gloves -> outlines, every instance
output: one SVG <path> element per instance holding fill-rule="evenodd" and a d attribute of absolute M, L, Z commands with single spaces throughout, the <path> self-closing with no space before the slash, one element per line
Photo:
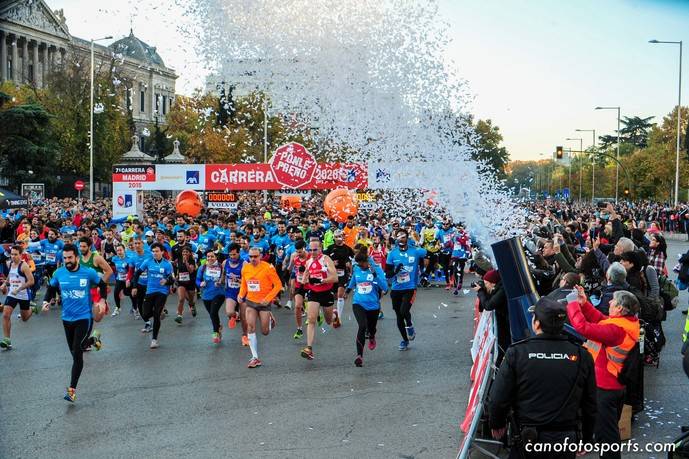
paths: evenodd
<path fill-rule="evenodd" d="M 321 284 L 321 279 L 313 277 L 309 277 L 308 282 L 310 284 Z"/>

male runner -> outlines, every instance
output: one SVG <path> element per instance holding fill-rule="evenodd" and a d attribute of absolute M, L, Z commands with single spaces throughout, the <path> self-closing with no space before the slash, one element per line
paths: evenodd
<path fill-rule="evenodd" d="M 102 347 L 100 331 L 92 330 L 94 320 L 102 318 L 107 309 L 105 301 L 107 294 L 107 285 L 94 269 L 80 265 L 77 247 L 71 244 L 64 245 L 62 254 L 64 265 L 56 270 L 50 281 L 43 304 L 43 310 L 47 311 L 59 288 L 62 300 L 62 319 L 68 345 L 73 358 L 70 384 L 64 396 L 65 401 L 74 402 L 76 398 L 76 389 L 83 367 L 83 351 L 92 345 L 98 351 Z M 97 287 L 99 291 L 99 298 L 94 307 L 91 292 L 92 287 Z"/>
<path fill-rule="evenodd" d="M 196 247 L 187 239 L 187 232 L 184 230 L 178 230 L 176 237 L 176 243 L 172 249 L 172 255 L 171 259 L 177 281 L 177 290 L 178 298 L 177 315 L 174 322 L 181 324 L 183 319 L 184 305 L 185 301 L 188 302 L 192 317 L 196 317 L 197 312 L 195 306 L 196 294 L 196 286 L 194 281 L 196 274 L 197 265 L 193 255 L 196 251 Z"/>
<path fill-rule="evenodd" d="M 11 337 L 11 316 L 14 309 L 18 304 L 20 307 L 20 316 L 23 322 L 28 321 L 33 314 L 39 314 L 39 308 L 30 306 L 30 289 L 34 282 L 34 278 L 29 265 L 21 260 L 23 250 L 20 245 L 13 245 L 9 254 L 11 258 L 8 275 L 0 287 L 2 293 L 8 295 L 3 303 L 3 338 L 0 342 L 0 348 L 8 350 L 12 350 Z"/>
<path fill-rule="evenodd" d="M 143 309 L 143 303 L 146 293 L 146 289 L 148 282 L 148 275 L 145 271 L 140 275 L 137 281 L 134 281 L 134 272 L 151 256 L 143 249 L 143 241 L 139 239 L 133 238 L 132 243 L 134 248 L 134 252 L 129 258 L 132 263 L 130 279 L 132 280 L 126 282 L 126 287 L 131 288 L 132 305 L 135 318 L 139 318 Z M 142 330 L 145 333 L 151 331 L 151 324 L 147 322 Z"/>
<path fill-rule="evenodd" d="M 299 282 L 306 285 L 307 317 L 307 345 L 301 352 L 301 356 L 309 360 L 314 360 L 313 345 L 315 337 L 315 329 L 321 307 L 323 308 L 325 320 L 328 325 L 332 324 L 334 299 L 332 290 L 334 285 L 338 280 L 337 270 L 331 258 L 322 253 L 322 245 L 320 241 L 314 240 L 309 243 L 310 257 L 305 266 L 305 271 L 299 278 Z"/>
<path fill-rule="evenodd" d="M 306 292 L 305 287 L 299 280 L 305 270 L 305 266 L 308 259 L 308 254 L 305 249 L 306 246 L 304 240 L 298 239 L 294 245 L 295 252 L 291 254 L 286 270 L 290 272 L 290 289 L 293 295 L 295 311 L 295 317 L 297 329 L 293 337 L 296 341 L 303 337 L 302 323 L 303 315 L 304 297 Z"/>
<path fill-rule="evenodd" d="M 283 287 L 274 267 L 270 264 L 261 260 L 262 256 L 261 250 L 257 247 L 251 247 L 249 251 L 249 262 L 243 266 L 241 276 L 241 285 L 238 297 L 239 303 L 246 303 L 246 311 L 247 331 L 252 358 L 248 364 L 248 368 L 255 368 L 263 364 L 258 357 L 257 340 L 255 330 L 257 318 L 260 318 L 262 335 L 268 335 L 272 327 L 276 325 L 275 319 L 270 311 L 271 303 Z"/>
<path fill-rule="evenodd" d="M 420 233 L 420 240 L 423 247 L 426 251 L 426 254 L 424 262 L 425 270 L 421 279 L 421 285 L 427 288 L 430 284 L 429 279 L 435 273 L 438 262 L 438 254 L 440 250 L 439 231 L 435 225 L 432 217 L 428 216 L 425 220 L 425 225 Z"/>
<path fill-rule="evenodd" d="M 239 252 L 240 250 L 238 243 L 232 243 L 228 248 L 228 256 L 223 265 L 223 272 L 225 288 L 225 299 L 226 313 L 228 317 L 228 328 L 235 329 L 238 315 L 241 321 L 242 331 L 242 346 L 249 346 L 249 341 L 247 335 L 247 324 L 245 312 L 245 305 L 238 302 L 238 297 L 241 284 L 241 275 L 243 267 L 246 262 L 240 258 Z M 239 305 L 239 311 L 236 310 Z"/>
<path fill-rule="evenodd" d="M 352 268 L 352 260 L 355 254 L 353 249 L 344 243 L 344 232 L 337 229 L 334 233 L 334 244 L 329 247 L 324 253 L 331 258 L 335 266 L 338 278 L 336 286 L 337 301 L 336 305 L 335 316 L 333 322 L 333 328 L 339 328 L 341 325 L 341 319 L 344 307 L 345 297 L 345 289 L 349 282 L 349 278 Z"/>
<path fill-rule="evenodd" d="M 44 268 L 44 276 L 49 279 L 53 274 L 57 268 L 62 262 L 61 258 L 64 245 L 63 241 L 58 239 L 57 231 L 52 228 L 48 230 L 47 239 L 41 240 L 41 251 L 44 255 L 45 259 Z"/>
<path fill-rule="evenodd" d="M 79 247 L 81 255 L 80 259 L 80 263 L 82 266 L 91 268 L 101 275 L 106 285 L 113 272 L 111 267 L 108 263 L 99 253 L 91 250 L 92 244 L 92 238 L 85 236 L 79 239 Z M 98 302 L 98 298 L 94 298 L 94 302 Z"/>

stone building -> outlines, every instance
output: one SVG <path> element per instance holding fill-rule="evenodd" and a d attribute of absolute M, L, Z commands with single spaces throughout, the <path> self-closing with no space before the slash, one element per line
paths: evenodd
<path fill-rule="evenodd" d="M 72 52 L 82 53 L 87 58 L 90 52 L 90 41 L 70 35 L 62 10 L 52 11 L 44 0 L 0 0 L 0 81 L 12 81 L 18 84 L 32 84 L 42 88 L 48 80 L 46 76 Z M 137 133 L 142 149 L 144 140 L 143 129 L 157 121 L 165 125 L 165 118 L 174 102 L 176 74 L 174 69 L 167 67 L 155 48 L 143 42 L 130 31 L 128 35 L 106 46 L 94 44 L 95 67 L 115 60 L 119 74 L 126 76 L 127 85 L 123 87 L 123 99 L 132 113 L 137 129 Z M 104 30 L 103 35 L 109 34 L 116 35 L 116 31 Z"/>

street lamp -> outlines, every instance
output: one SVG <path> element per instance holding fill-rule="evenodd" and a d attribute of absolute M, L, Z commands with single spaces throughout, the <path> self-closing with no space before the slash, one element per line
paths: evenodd
<path fill-rule="evenodd" d="M 94 157 L 93 152 L 94 136 L 93 132 L 94 116 L 94 42 L 104 40 L 112 39 L 112 36 L 107 36 L 102 38 L 90 40 L 90 119 L 90 131 L 89 144 L 90 156 L 89 195 L 90 201 L 94 201 Z"/>
<path fill-rule="evenodd" d="M 596 129 L 575 129 L 576 132 L 592 132 L 592 148 L 595 150 L 596 144 Z M 592 159 L 592 202 L 595 195 L 595 155 Z M 581 200 L 581 179 L 582 177 L 580 173 L 580 202 Z"/>
<path fill-rule="evenodd" d="M 567 138 L 564 140 L 569 141 L 576 141 L 578 140 L 580 144 L 580 148 L 579 153 L 581 154 L 583 150 L 583 139 L 581 138 Z M 570 151 L 570 155 L 569 174 L 569 180 L 570 194 L 571 192 L 571 165 L 572 161 L 571 154 L 571 149 Z M 581 195 L 581 170 L 580 172 L 580 193 Z M 580 195 L 580 200 L 581 200 L 581 196 Z"/>
<path fill-rule="evenodd" d="M 679 172 L 680 132 L 681 110 L 681 93 L 682 71 L 682 41 L 661 41 L 653 39 L 649 41 L 649 43 L 656 44 L 679 44 L 679 77 L 677 115 L 677 129 L 676 152 L 675 186 L 674 193 L 674 205 L 678 206 L 679 184 Z"/>
<path fill-rule="evenodd" d="M 615 193 L 615 202 L 618 203 L 619 173 L 619 167 L 620 145 L 620 112 L 621 110 L 619 106 L 614 107 L 596 107 L 595 110 L 617 110 L 617 151 L 616 158 L 618 163 L 616 165 L 616 170 Z"/>

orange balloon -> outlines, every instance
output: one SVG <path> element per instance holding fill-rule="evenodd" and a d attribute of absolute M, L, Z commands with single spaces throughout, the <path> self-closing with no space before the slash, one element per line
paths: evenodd
<path fill-rule="evenodd" d="M 184 190 L 176 197 L 176 209 L 177 213 L 187 215 L 193 217 L 197 217 L 201 212 L 203 208 L 203 204 L 200 196 L 195 190 Z"/>
<path fill-rule="evenodd" d="M 327 194 L 324 203 L 324 210 L 329 218 L 339 223 L 343 223 L 346 222 L 348 217 L 356 215 L 358 211 L 358 202 L 355 193 L 346 189 L 336 189 Z"/>

